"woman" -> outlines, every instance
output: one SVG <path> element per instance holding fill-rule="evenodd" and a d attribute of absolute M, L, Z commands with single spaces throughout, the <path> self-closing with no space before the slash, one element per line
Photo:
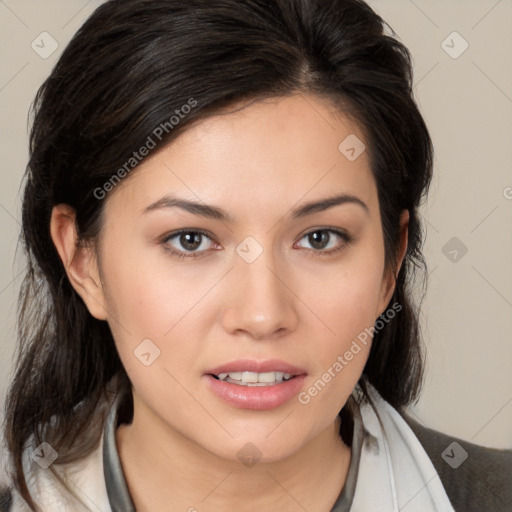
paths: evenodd
<path fill-rule="evenodd" d="M 369 7 L 359 0 L 222 0 L 124 0 L 103 3 L 78 32 L 37 94 L 23 204 L 23 237 L 29 264 L 21 298 L 19 363 L 6 405 L 6 471 L 10 488 L 4 495 L 5 510 L 218 511 L 222 510 L 395 511 L 507 510 L 511 499 L 505 485 L 511 465 L 510 453 L 457 443 L 469 456 L 455 471 L 439 455 L 455 440 L 418 426 L 403 411 L 418 396 L 423 368 L 416 311 L 410 289 L 415 269 L 424 265 L 418 207 L 432 179 L 432 148 L 428 131 L 413 99 L 410 55 Z M 480 489 L 480 473 L 499 468 Z"/>

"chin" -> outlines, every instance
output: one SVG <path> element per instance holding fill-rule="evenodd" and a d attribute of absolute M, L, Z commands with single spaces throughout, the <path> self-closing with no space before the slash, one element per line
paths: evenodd
<path fill-rule="evenodd" d="M 233 462 L 241 462 L 250 468 L 256 463 L 275 463 L 286 459 L 292 456 L 303 447 L 307 440 L 297 432 L 290 432 L 289 429 L 283 428 L 282 432 L 273 432 L 268 429 L 252 429 L 241 430 L 237 433 L 236 431 L 232 431 L 233 438 L 228 438 L 225 436 L 217 442 L 212 443 L 210 437 L 203 447 L 207 450 L 217 456 Z"/>

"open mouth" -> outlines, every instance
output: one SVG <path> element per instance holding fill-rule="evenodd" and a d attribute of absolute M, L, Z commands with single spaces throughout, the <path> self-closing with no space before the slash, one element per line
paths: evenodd
<path fill-rule="evenodd" d="M 234 372 L 215 374 L 209 374 L 214 378 L 221 381 L 242 386 L 271 386 L 286 382 L 294 378 L 295 375 L 288 373 L 278 371 L 259 373 L 246 371 L 244 372 Z"/>
<path fill-rule="evenodd" d="M 205 383 L 214 394 L 224 402 L 239 409 L 268 410 L 280 407 L 299 393 L 304 384 L 307 374 L 306 370 L 282 360 L 270 359 L 259 361 L 252 359 L 242 359 L 231 361 L 209 369 L 204 373 Z"/>

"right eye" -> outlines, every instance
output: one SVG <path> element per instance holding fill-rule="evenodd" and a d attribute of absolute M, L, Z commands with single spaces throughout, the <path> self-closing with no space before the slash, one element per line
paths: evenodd
<path fill-rule="evenodd" d="M 200 256 L 212 247 L 213 242 L 206 232 L 195 230 L 179 230 L 165 236 L 161 241 L 162 245 L 173 254 L 180 259 L 190 257 L 196 257 Z"/>

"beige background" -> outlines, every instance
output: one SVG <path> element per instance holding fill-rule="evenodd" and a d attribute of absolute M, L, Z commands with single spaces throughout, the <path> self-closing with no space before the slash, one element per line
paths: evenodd
<path fill-rule="evenodd" d="M 428 352 L 428 372 L 421 400 L 412 410 L 423 423 L 464 439 L 494 447 L 512 447 L 512 58 L 512 2 L 508 0 L 371 0 L 371 4 L 395 30 L 414 55 L 416 95 L 431 132 L 436 149 L 435 176 L 429 200 L 423 211 L 427 227 L 426 254 L 429 267 L 429 287 L 423 310 L 422 321 Z M 16 300 L 23 263 L 16 251 L 20 214 L 20 181 L 27 158 L 27 111 L 38 87 L 47 76 L 66 43 L 100 1 L 49 1 L 3 0 L 0 5 L 1 72 L 0 85 L 0 163 L 0 261 L 2 270 L 0 278 L 0 403 L 3 399 L 11 374 L 14 349 Z M 58 43 L 58 49 L 44 60 L 30 45 L 43 32 L 48 32 Z M 47 35 L 46 39 L 45 49 L 52 49 Z"/>

